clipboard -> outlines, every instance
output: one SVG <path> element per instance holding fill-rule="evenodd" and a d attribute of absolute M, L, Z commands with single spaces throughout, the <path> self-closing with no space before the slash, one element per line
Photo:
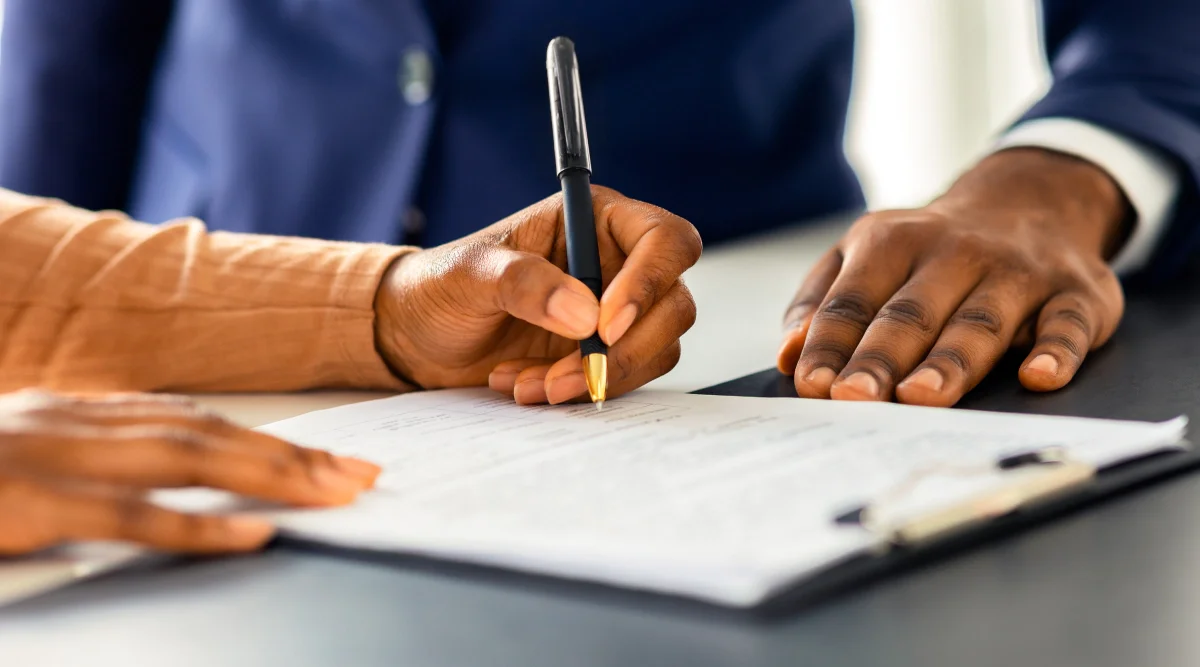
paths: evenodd
<path fill-rule="evenodd" d="M 1099 469 L 1068 457 L 1061 451 L 1045 450 L 1020 453 L 1000 459 L 986 473 L 1015 472 L 1012 483 L 990 493 L 972 494 L 963 502 L 910 513 L 889 511 L 889 504 L 902 497 L 923 478 L 939 475 L 971 475 L 972 469 L 924 470 L 872 501 L 830 518 L 837 523 L 862 526 L 882 537 L 880 549 L 830 566 L 788 586 L 752 609 L 757 614 L 777 617 L 881 580 L 925 567 L 1016 534 L 1143 487 L 1200 468 L 1200 450 L 1190 448 L 1159 452 Z"/>

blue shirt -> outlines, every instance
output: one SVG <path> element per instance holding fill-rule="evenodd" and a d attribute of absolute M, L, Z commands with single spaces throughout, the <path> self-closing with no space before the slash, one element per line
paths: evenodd
<path fill-rule="evenodd" d="M 478 229 L 557 191 L 545 74 L 545 46 L 556 35 L 570 36 L 577 45 L 596 181 L 691 219 L 710 243 L 806 218 L 863 206 L 862 193 L 842 151 L 853 56 L 853 14 L 846 0 L 612 0 L 584 3 L 536 0 L 174 0 L 76 0 L 70 3 L 8 0 L 0 66 L 0 186 L 61 197 L 88 207 L 122 207 L 151 222 L 192 214 L 221 229 L 365 241 L 441 243 Z M 1200 25 L 1200 6 L 1188 0 L 1046 0 L 1046 40 L 1055 70 L 1055 87 L 1027 117 L 1066 115 L 1091 121 L 1161 148 L 1190 170 L 1167 252 L 1178 257 L 1198 239 L 1197 179 L 1200 174 L 1200 46 L 1188 26 Z"/>

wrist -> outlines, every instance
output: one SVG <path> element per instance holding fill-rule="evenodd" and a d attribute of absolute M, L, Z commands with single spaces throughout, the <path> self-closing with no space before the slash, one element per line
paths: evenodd
<path fill-rule="evenodd" d="M 986 157 L 957 180 L 948 191 L 929 205 L 934 209 L 972 212 L 1005 210 L 1040 225 L 1053 225 L 1069 240 L 1108 259 L 1112 257 L 1127 239 L 1132 227 L 1132 207 L 1119 186 L 1106 171 L 1086 160 L 1047 149 L 1022 147 L 1001 150 Z"/>
<path fill-rule="evenodd" d="M 414 250 L 396 257 L 384 272 L 377 288 L 374 301 L 375 321 L 374 325 L 376 350 L 394 376 L 401 381 L 413 386 L 421 386 L 415 381 L 413 367 L 405 360 L 409 355 L 402 324 L 410 318 L 420 316 L 407 310 L 408 301 L 404 296 L 406 280 L 406 273 L 404 269 L 412 265 L 411 258 L 423 251 Z"/>

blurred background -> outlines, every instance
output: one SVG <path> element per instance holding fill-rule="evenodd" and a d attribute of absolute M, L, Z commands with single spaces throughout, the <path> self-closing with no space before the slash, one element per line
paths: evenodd
<path fill-rule="evenodd" d="M 858 26 L 857 57 L 846 149 L 861 178 L 871 208 L 919 205 L 945 188 L 959 171 L 986 150 L 997 135 L 1048 86 L 1048 73 L 1040 50 L 1038 0 L 854 0 Z M 0 0 L 0 19 L 4 2 Z"/>
<path fill-rule="evenodd" d="M 855 74 L 846 149 L 857 169 L 872 208 L 919 205 L 943 190 L 962 169 L 988 149 L 995 137 L 1049 87 L 1049 77 L 1040 42 L 1038 0 L 854 0 L 858 33 Z"/>

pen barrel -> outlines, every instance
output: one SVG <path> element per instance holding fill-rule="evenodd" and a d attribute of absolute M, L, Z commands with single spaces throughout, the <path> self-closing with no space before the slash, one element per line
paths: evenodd
<path fill-rule="evenodd" d="M 598 299 L 601 297 L 603 285 L 589 176 L 588 172 L 581 169 L 569 169 L 560 176 L 564 195 L 564 217 L 569 273 L 588 287 Z"/>

